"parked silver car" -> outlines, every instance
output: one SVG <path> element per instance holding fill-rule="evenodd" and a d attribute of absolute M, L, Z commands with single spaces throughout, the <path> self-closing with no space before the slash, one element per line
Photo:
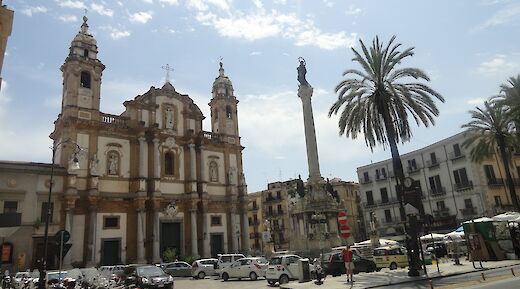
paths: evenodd
<path fill-rule="evenodd" d="M 218 259 L 210 258 L 208 259 L 202 259 L 194 261 L 192 265 L 191 276 L 195 278 L 202 279 L 203 279 L 207 276 L 217 275 L 215 271 L 215 267 L 218 261 Z"/>

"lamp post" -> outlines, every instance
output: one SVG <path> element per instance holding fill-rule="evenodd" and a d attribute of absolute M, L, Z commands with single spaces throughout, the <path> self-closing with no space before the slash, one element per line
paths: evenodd
<path fill-rule="evenodd" d="M 49 192 L 47 202 L 47 211 L 45 219 L 44 242 L 44 254 L 41 261 L 41 267 L 38 288 L 41 289 L 45 289 L 46 279 L 47 264 L 48 246 L 48 236 L 50 217 L 52 213 L 53 206 L 51 206 L 52 196 L 53 180 L 55 160 L 56 152 L 59 147 L 65 147 L 66 144 L 70 144 L 76 147 L 74 149 L 74 154 L 73 161 L 71 169 L 75 170 L 79 168 L 79 161 L 77 155 L 81 150 L 80 146 L 69 138 L 60 142 L 56 143 L 51 147 L 52 151 L 52 163 L 51 168 L 49 188 Z M 57 277 L 60 278 L 60 276 Z"/>

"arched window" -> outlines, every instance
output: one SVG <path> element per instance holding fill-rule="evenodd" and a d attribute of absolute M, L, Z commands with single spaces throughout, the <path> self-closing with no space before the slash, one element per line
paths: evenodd
<path fill-rule="evenodd" d="M 218 182 L 219 177 L 218 174 L 218 165 L 216 161 L 211 161 L 209 164 L 209 171 L 210 181 L 213 182 Z"/>
<path fill-rule="evenodd" d="M 89 72 L 83 71 L 81 72 L 80 81 L 80 86 L 86 88 L 91 88 L 91 76 Z"/>
<path fill-rule="evenodd" d="M 88 57 L 89 53 L 88 49 L 84 49 L 84 51 L 83 55 L 86 59 Z"/>
<path fill-rule="evenodd" d="M 174 163 L 175 165 L 174 154 L 171 152 L 167 152 L 165 155 L 165 165 L 164 163 L 165 169 L 165 175 L 169 176 L 173 176 L 174 174 Z"/>
<path fill-rule="evenodd" d="M 226 109 L 226 117 L 229 119 L 233 118 L 232 117 L 232 110 L 230 106 L 227 106 Z"/>
<path fill-rule="evenodd" d="M 120 161 L 119 153 L 116 151 L 109 151 L 107 154 L 107 174 L 110 175 L 119 175 Z"/>

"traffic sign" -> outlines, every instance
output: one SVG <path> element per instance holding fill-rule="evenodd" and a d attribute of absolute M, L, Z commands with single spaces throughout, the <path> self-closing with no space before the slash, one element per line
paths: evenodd
<path fill-rule="evenodd" d="M 347 214 L 345 212 L 341 211 L 341 213 L 340 211 L 337 218 L 339 223 L 339 224 L 343 225 L 347 224 Z"/>
<path fill-rule="evenodd" d="M 348 225 L 344 225 L 340 226 L 340 236 L 343 238 L 349 238 L 351 233 L 350 228 Z"/>
<path fill-rule="evenodd" d="M 63 243 L 63 244 L 67 243 L 70 239 L 70 234 L 68 231 L 64 230 L 60 230 L 56 233 L 55 238 L 55 242 L 58 246 Z"/>
<path fill-rule="evenodd" d="M 58 245 L 56 248 L 55 253 L 59 260 L 60 256 L 60 247 L 61 247 L 61 258 L 63 259 L 67 254 L 71 248 L 72 246 L 72 244 L 63 244 L 63 246 L 60 246 Z"/>

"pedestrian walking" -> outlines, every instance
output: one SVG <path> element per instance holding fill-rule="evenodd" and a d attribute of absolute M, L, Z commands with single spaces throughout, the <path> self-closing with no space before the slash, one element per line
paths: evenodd
<path fill-rule="evenodd" d="M 354 282 L 353 279 L 353 253 L 351 249 L 350 250 L 350 245 L 348 245 L 342 250 L 342 254 L 345 265 L 347 277 L 347 282 Z"/>

